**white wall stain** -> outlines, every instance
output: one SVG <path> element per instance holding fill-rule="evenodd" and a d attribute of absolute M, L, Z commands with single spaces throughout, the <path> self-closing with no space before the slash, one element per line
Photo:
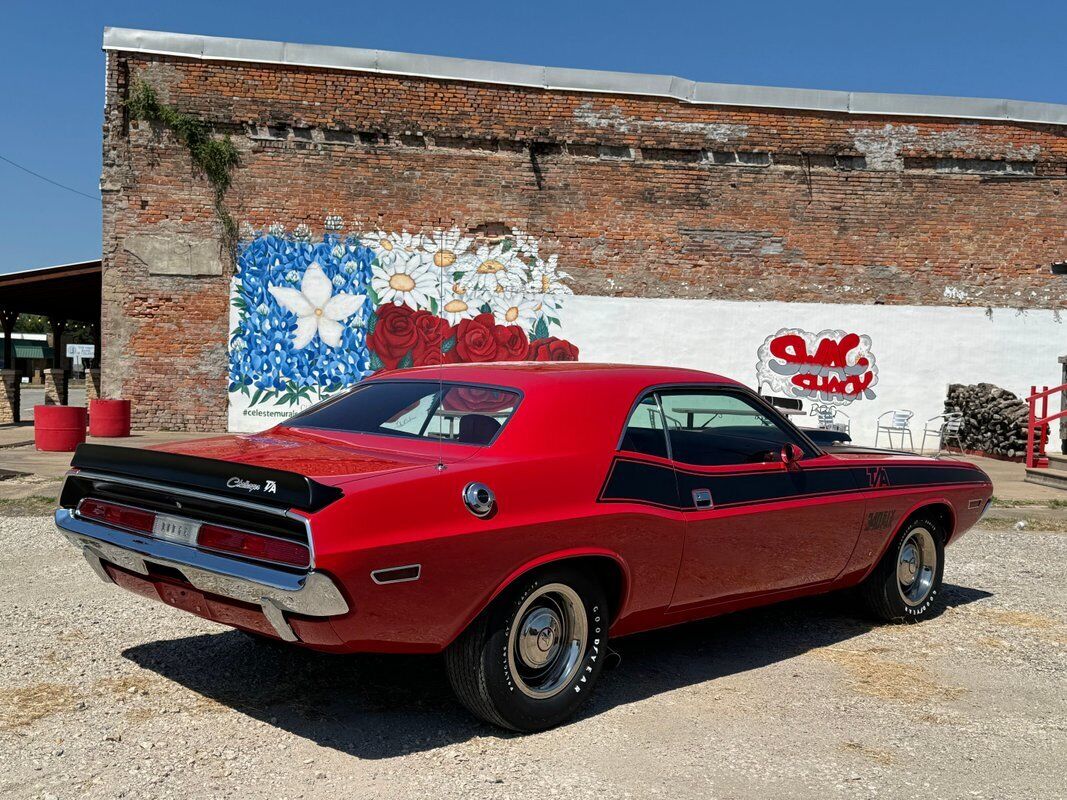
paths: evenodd
<path fill-rule="evenodd" d="M 868 169 L 898 172 L 903 169 L 903 151 L 919 149 L 932 155 L 945 155 L 954 151 L 966 151 L 970 158 L 999 158 L 1028 161 L 1037 159 L 1042 149 L 1037 145 L 1028 145 L 1020 147 L 988 135 L 970 126 L 961 126 L 945 131 L 920 132 L 918 126 L 885 124 L 882 128 L 850 128 L 848 132 L 852 135 L 856 150 L 865 156 Z"/>
<path fill-rule="evenodd" d="M 591 128 L 613 130 L 622 133 L 635 133 L 664 132 L 699 135 L 708 141 L 724 142 L 746 138 L 748 134 L 748 126 L 743 124 L 686 122 L 659 118 L 653 119 L 642 119 L 626 115 L 617 106 L 613 106 L 606 112 L 598 111 L 590 101 L 578 106 L 573 113 L 576 121 Z"/>
<path fill-rule="evenodd" d="M 944 287 L 943 296 L 947 299 L 959 301 L 964 301 L 968 299 L 969 293 L 965 290 L 959 287 L 951 286 Z"/>

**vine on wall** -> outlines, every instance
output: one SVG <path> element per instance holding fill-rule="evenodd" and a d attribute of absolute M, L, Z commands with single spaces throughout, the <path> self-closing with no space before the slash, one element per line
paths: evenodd
<path fill-rule="evenodd" d="M 212 186 L 214 195 L 214 208 L 222 229 L 223 243 L 231 269 L 234 265 L 238 235 L 237 224 L 225 205 L 225 196 L 231 184 L 233 169 L 239 164 L 239 153 L 228 135 L 218 139 L 213 137 L 208 123 L 196 117 L 181 112 L 169 105 L 160 102 L 154 88 L 144 81 L 135 80 L 125 105 L 133 118 L 166 127 L 187 147 L 193 162 L 204 174 Z"/>

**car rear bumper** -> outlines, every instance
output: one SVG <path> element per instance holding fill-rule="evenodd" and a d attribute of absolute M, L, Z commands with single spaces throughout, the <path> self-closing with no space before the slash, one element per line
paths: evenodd
<path fill-rule="evenodd" d="M 178 573 L 190 586 L 204 593 L 258 606 L 279 637 L 287 641 L 300 641 L 286 617 L 287 613 L 310 617 L 326 617 L 346 614 L 349 610 L 348 603 L 332 579 L 319 571 L 293 572 L 243 561 L 202 551 L 195 548 L 125 531 L 78 517 L 68 509 L 58 509 L 55 514 L 55 524 L 62 534 L 81 551 L 96 574 L 105 582 L 117 583 L 104 564 L 106 563 L 147 578 L 153 575 L 152 567 L 161 567 Z"/>

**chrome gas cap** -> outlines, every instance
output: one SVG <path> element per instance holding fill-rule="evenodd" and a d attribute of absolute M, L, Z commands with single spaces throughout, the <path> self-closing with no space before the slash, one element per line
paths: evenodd
<path fill-rule="evenodd" d="M 495 496 L 491 489 L 483 483 L 477 482 L 468 483 L 463 492 L 463 500 L 469 511 L 477 517 L 484 518 L 492 514 L 495 508 Z"/>

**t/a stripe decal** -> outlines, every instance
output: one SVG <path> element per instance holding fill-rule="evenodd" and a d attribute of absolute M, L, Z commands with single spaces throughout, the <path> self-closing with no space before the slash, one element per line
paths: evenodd
<path fill-rule="evenodd" d="M 897 488 L 918 488 L 927 486 L 984 483 L 988 480 L 979 469 L 962 465 L 912 465 L 812 467 L 762 472 L 700 473 L 659 463 L 617 457 L 613 462 L 599 498 L 600 502 L 634 502 L 681 510 L 694 510 L 693 489 L 710 489 L 715 508 L 735 507 L 810 497 L 820 497 Z"/>

